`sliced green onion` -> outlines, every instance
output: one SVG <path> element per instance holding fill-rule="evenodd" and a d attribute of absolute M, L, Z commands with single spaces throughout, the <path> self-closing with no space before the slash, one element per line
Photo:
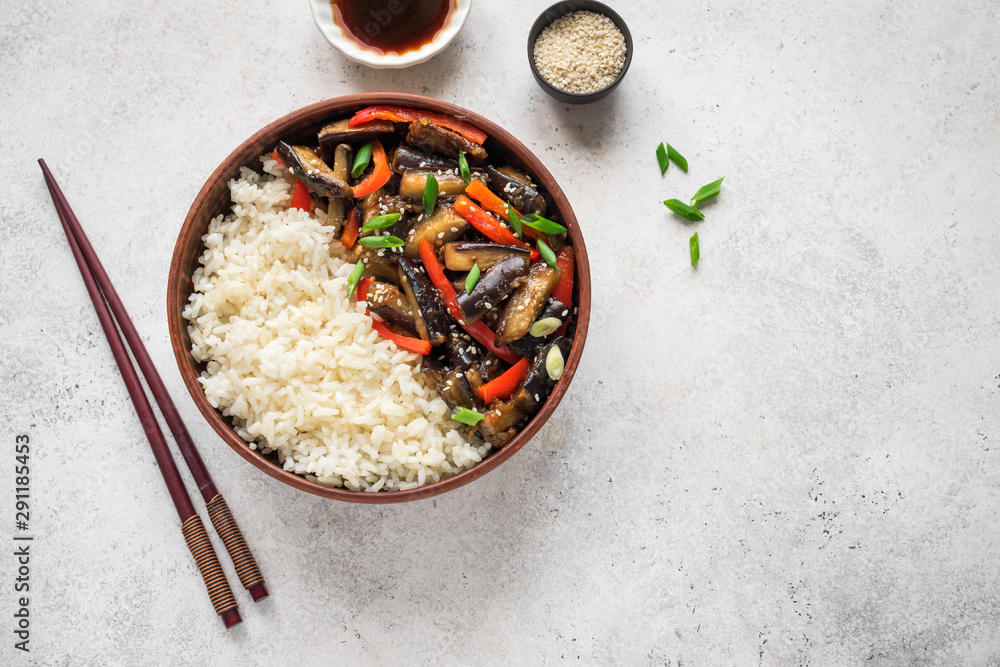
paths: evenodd
<path fill-rule="evenodd" d="M 693 222 L 704 220 L 704 214 L 700 211 L 677 199 L 670 199 L 663 202 L 666 207 L 675 214 Z"/>
<path fill-rule="evenodd" d="M 370 161 L 373 148 L 373 143 L 369 142 L 362 147 L 358 152 L 353 165 L 351 173 L 352 177 L 357 178 L 365 171 Z"/>
<path fill-rule="evenodd" d="M 663 142 L 661 142 L 656 150 L 656 155 L 661 171 L 661 175 L 665 174 L 669 165 L 668 156 Z"/>
<path fill-rule="evenodd" d="M 464 151 L 460 151 L 458 159 L 461 178 L 468 185 L 471 181 L 471 172 Z"/>
<path fill-rule="evenodd" d="M 538 251 L 543 259 L 553 268 L 558 269 L 555 254 L 553 251 L 545 242 L 540 239 L 536 240 Z"/>
<path fill-rule="evenodd" d="M 465 282 L 466 293 L 470 295 L 481 276 L 481 270 L 477 263 L 474 263 L 474 265 L 467 276 Z"/>
<path fill-rule="evenodd" d="M 668 143 L 666 145 L 668 158 L 679 166 L 686 174 L 688 171 L 688 161 L 675 149 Z"/>
<path fill-rule="evenodd" d="M 360 237 L 357 242 L 367 247 L 374 248 L 392 248 L 403 247 L 406 243 L 401 239 L 394 236 L 377 236 Z"/>
<path fill-rule="evenodd" d="M 692 235 L 689 241 L 691 264 L 693 267 L 697 264 L 700 258 L 700 247 L 698 234 L 697 232 Z"/>
<path fill-rule="evenodd" d="M 537 338 L 543 338 L 555 332 L 562 324 L 562 320 L 556 317 L 547 317 L 534 322 L 529 329 L 528 334 Z"/>
<path fill-rule="evenodd" d="M 558 234 L 567 232 L 567 228 L 560 224 L 546 218 L 533 214 L 528 214 L 520 218 L 521 224 L 532 228 L 541 233 L 549 235 Z"/>
<path fill-rule="evenodd" d="M 517 237 L 522 239 L 522 227 L 521 218 L 509 203 L 508 206 L 508 219 Z"/>
<path fill-rule="evenodd" d="M 691 200 L 692 206 L 698 206 L 703 202 L 716 196 L 720 193 L 722 183 L 725 178 L 720 178 L 720 179 L 702 187 L 698 191 Z"/>
<path fill-rule="evenodd" d="M 392 213 L 373 217 L 362 227 L 361 231 L 370 231 L 390 227 L 396 223 L 401 218 L 401 213 Z"/>
<path fill-rule="evenodd" d="M 439 190 L 438 181 L 433 173 L 428 173 L 422 200 L 425 213 L 428 217 L 432 215 L 436 204 Z"/>
<path fill-rule="evenodd" d="M 355 294 L 358 285 L 365 269 L 365 264 L 363 260 L 360 260 L 355 266 L 348 279 L 349 293 L 349 298 L 353 298 Z"/>
<path fill-rule="evenodd" d="M 484 419 L 486 416 L 474 410 L 462 407 L 458 407 L 452 412 L 451 417 L 454 420 L 467 425 L 474 426 Z"/>
<path fill-rule="evenodd" d="M 564 359 L 561 351 L 558 345 L 553 344 L 546 355 L 545 363 L 546 371 L 549 377 L 554 381 L 560 378 L 564 369 Z"/>

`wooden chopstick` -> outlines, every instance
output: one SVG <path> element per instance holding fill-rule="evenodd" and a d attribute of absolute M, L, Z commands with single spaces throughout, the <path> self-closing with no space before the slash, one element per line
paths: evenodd
<path fill-rule="evenodd" d="M 152 392 L 160 407 L 208 504 L 209 513 L 233 560 L 242 581 L 256 601 L 268 595 L 262 577 L 224 500 L 215 487 L 165 387 L 107 275 L 44 160 L 39 160 L 49 191 L 98 316 L 169 491 L 182 522 L 182 530 L 208 588 L 213 605 L 228 628 L 241 621 L 235 600 L 201 520 L 195 511 L 128 353 L 115 325 L 115 318 L 124 334 Z"/>

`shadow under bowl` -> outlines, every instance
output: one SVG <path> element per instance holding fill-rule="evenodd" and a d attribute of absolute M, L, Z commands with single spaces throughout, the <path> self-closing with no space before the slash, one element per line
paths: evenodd
<path fill-rule="evenodd" d="M 194 200 L 180 231 L 171 261 L 167 289 L 168 326 L 172 349 L 185 385 L 202 415 L 223 440 L 241 456 L 263 472 L 293 487 L 319 496 L 357 503 L 394 503 L 427 498 L 464 485 L 495 469 L 523 447 L 549 419 L 565 394 L 579 364 L 587 334 L 590 313 L 591 285 L 587 251 L 576 217 L 564 193 L 550 173 L 532 152 L 501 127 L 479 115 L 455 105 L 425 96 L 390 93 L 367 93 L 329 99 L 297 110 L 271 123 L 244 142 L 213 172 Z M 331 120 L 347 117 L 362 109 L 374 105 L 394 105 L 453 115 L 483 130 L 489 137 L 485 145 L 492 158 L 507 162 L 529 173 L 549 194 L 568 228 L 575 255 L 575 301 L 578 311 L 573 345 L 562 376 L 541 409 L 512 441 L 502 449 L 491 452 L 481 463 L 455 476 L 415 489 L 387 492 L 366 492 L 326 486 L 285 470 L 278 461 L 275 453 L 264 455 L 250 448 L 237 434 L 231 422 L 209 403 L 198 380 L 205 367 L 194 360 L 186 322 L 182 313 L 193 290 L 192 278 L 204 248 L 202 239 L 213 217 L 230 212 L 231 205 L 228 181 L 238 175 L 241 166 L 260 171 L 259 156 L 272 151 L 279 140 L 309 144 L 314 143 L 318 130 Z"/>

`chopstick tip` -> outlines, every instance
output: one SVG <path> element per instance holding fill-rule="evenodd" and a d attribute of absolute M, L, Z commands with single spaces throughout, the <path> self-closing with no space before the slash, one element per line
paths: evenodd
<path fill-rule="evenodd" d="M 237 609 L 232 609 L 221 614 L 221 616 L 226 628 L 228 629 L 242 622 L 242 619 Z"/>

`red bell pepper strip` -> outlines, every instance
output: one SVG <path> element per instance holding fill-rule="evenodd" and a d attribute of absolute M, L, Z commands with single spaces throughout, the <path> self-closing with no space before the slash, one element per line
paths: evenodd
<path fill-rule="evenodd" d="M 506 245 L 512 245 L 524 248 L 529 248 L 528 244 L 517 238 L 511 229 L 505 226 L 484 210 L 475 204 L 465 195 L 459 195 L 454 204 L 454 209 L 474 227 L 492 241 Z"/>
<path fill-rule="evenodd" d="M 467 187 L 465 193 L 471 198 L 476 200 L 485 209 L 509 222 L 508 209 L 508 202 L 504 201 L 494 193 L 481 181 L 474 178 Z M 544 235 L 528 226 L 522 226 L 522 235 L 534 240 L 540 237 L 548 244 L 548 238 Z M 515 214 L 522 216 L 520 212 L 514 209 Z M 538 259 L 533 255 L 532 260 Z"/>
<path fill-rule="evenodd" d="M 421 339 L 402 336 L 393 332 L 381 322 L 372 318 L 372 326 L 380 335 L 396 344 L 400 348 L 420 354 L 425 355 L 429 354 L 431 350 L 431 346 L 429 342 Z"/>
<path fill-rule="evenodd" d="M 379 140 L 374 140 L 373 145 L 372 157 L 374 164 L 374 168 L 371 174 L 357 185 L 354 189 L 353 193 L 355 198 L 360 198 L 368 195 L 386 184 L 389 180 L 391 176 L 391 170 L 387 160 L 383 146 Z"/>
<path fill-rule="evenodd" d="M 356 291 L 356 301 L 367 301 L 367 296 L 369 287 L 373 277 L 367 276 L 359 281 Z"/>
<path fill-rule="evenodd" d="M 561 272 L 561 276 L 554 289 L 551 296 L 571 308 L 573 295 L 575 261 L 572 246 L 565 246 L 556 254 L 556 263 L 558 268 Z M 568 325 L 568 318 L 558 330 L 557 335 L 564 335 Z"/>
<path fill-rule="evenodd" d="M 342 244 L 346 249 L 350 249 L 356 241 L 359 233 L 359 227 L 357 207 L 351 209 L 344 227 L 340 240 Z"/>
<path fill-rule="evenodd" d="M 477 201 L 485 209 L 509 222 L 508 213 L 508 203 L 503 200 L 491 191 L 483 182 L 478 179 L 472 179 L 468 186 L 466 187 L 465 194 Z M 520 216 L 521 214 L 515 208 L 515 213 Z"/>
<path fill-rule="evenodd" d="M 304 210 L 308 212 L 311 208 L 311 196 L 304 182 L 296 178 L 291 200 L 290 208 Z"/>
<path fill-rule="evenodd" d="M 457 302 L 457 295 L 454 287 L 445 275 L 431 242 L 425 239 L 418 246 L 419 253 L 428 277 L 434 286 L 438 289 L 449 312 L 454 319 L 476 340 L 499 358 L 513 365 L 521 358 L 506 346 L 501 347 L 495 346 L 495 333 L 481 321 L 469 326 L 463 322 L 462 314 Z"/>
<path fill-rule="evenodd" d="M 527 359 L 522 358 L 502 375 L 480 387 L 479 392 L 484 403 L 489 404 L 495 399 L 506 400 L 513 395 L 529 371 L 529 363 Z"/>
<path fill-rule="evenodd" d="M 285 167 L 285 164 L 283 160 L 276 151 L 271 151 L 270 156 L 280 164 Z"/>
<path fill-rule="evenodd" d="M 456 132 L 475 144 L 481 144 L 488 138 L 485 133 L 469 124 L 449 116 L 432 112 L 389 106 L 373 106 L 359 112 L 349 120 L 349 127 L 353 127 L 375 119 L 383 119 L 395 122 L 415 122 L 425 118 L 437 125 Z"/>

